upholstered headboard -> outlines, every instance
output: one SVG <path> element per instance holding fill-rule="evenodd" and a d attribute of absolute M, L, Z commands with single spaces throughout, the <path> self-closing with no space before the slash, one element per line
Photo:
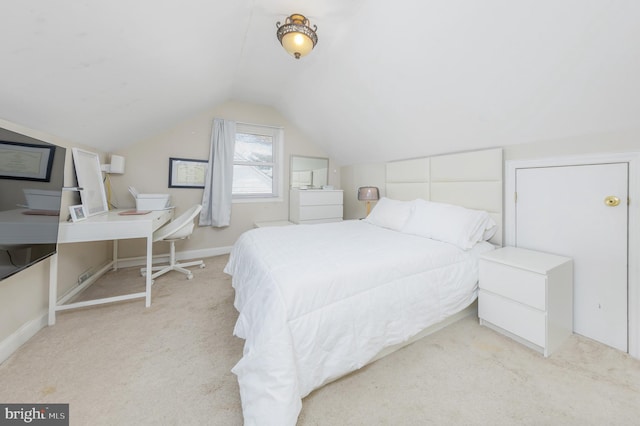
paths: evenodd
<path fill-rule="evenodd" d="M 386 196 L 393 199 L 404 200 L 412 200 L 418 198 L 438 202 L 460 205 L 468 208 L 488 211 L 499 226 L 499 230 L 490 241 L 495 244 L 502 245 L 503 210 L 503 158 L 501 149 L 484 150 L 391 162 L 386 164 Z"/>

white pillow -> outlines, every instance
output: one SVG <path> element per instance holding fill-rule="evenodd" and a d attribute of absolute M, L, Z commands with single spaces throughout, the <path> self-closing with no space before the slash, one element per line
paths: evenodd
<path fill-rule="evenodd" d="M 409 201 L 400 201 L 382 197 L 377 203 L 367 217 L 363 220 L 369 223 L 382 227 L 398 231 L 403 228 L 409 217 L 412 211 L 413 206 L 413 202 Z"/>
<path fill-rule="evenodd" d="M 404 233 L 416 235 L 454 244 L 464 250 L 472 248 L 478 242 L 489 239 L 495 234 L 497 227 L 495 222 L 486 211 L 472 210 L 459 206 L 422 200 L 415 200 L 411 216 L 401 230 Z"/>

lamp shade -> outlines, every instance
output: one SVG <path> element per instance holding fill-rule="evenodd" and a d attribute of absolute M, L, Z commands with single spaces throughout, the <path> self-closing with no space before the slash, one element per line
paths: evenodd
<path fill-rule="evenodd" d="M 378 187 L 368 186 L 358 188 L 358 200 L 365 201 L 374 201 L 379 200 L 379 191 Z"/>
<path fill-rule="evenodd" d="M 314 48 L 317 42 L 316 27 L 311 28 L 309 20 L 301 14 L 293 14 L 288 17 L 283 25 L 277 22 L 277 37 L 285 50 L 297 59 L 306 55 Z"/>

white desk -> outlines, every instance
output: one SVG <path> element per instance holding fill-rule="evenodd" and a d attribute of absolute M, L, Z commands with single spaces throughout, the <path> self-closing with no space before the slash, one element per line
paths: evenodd
<path fill-rule="evenodd" d="M 116 271 L 118 257 L 117 248 L 119 239 L 146 238 L 146 269 L 150 270 L 152 263 L 152 254 L 153 232 L 172 219 L 173 214 L 172 210 L 153 211 L 144 215 L 118 215 L 123 210 L 116 210 L 103 214 L 91 217 L 83 221 L 73 223 L 67 222 L 59 223 L 58 244 L 82 242 L 114 240 L 112 261 L 95 274 L 100 275 L 111 269 Z M 71 303 L 65 303 L 92 283 L 88 282 L 75 288 L 59 301 L 57 299 L 57 285 L 58 255 L 54 254 L 51 259 L 50 268 L 49 303 L 49 325 L 55 324 L 55 313 L 59 311 L 95 305 L 139 298 L 145 298 L 145 306 L 149 307 L 151 303 L 151 274 L 146 274 L 146 284 L 145 291 L 131 294 Z"/>

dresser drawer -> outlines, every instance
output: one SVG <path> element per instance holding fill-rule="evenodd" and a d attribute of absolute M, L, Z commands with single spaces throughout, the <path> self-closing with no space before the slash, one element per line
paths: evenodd
<path fill-rule="evenodd" d="M 479 272 L 479 288 L 493 292 L 540 310 L 546 310 L 546 292 L 547 276 L 517 268 L 500 264 L 485 260 L 481 260 Z"/>
<path fill-rule="evenodd" d="M 343 205 L 343 191 L 317 190 L 312 190 L 304 191 L 304 190 L 299 192 L 299 202 L 300 206 L 334 205 Z"/>
<path fill-rule="evenodd" d="M 479 294 L 478 313 L 479 317 L 483 320 L 493 324 L 541 347 L 545 347 L 546 325 L 546 313 L 529 307 L 505 298 L 480 290 Z"/>
<path fill-rule="evenodd" d="M 301 221 L 322 219 L 326 219 L 337 218 L 342 219 L 343 213 L 343 205 L 318 205 L 316 206 L 300 206 L 299 213 L 299 220 Z"/>

